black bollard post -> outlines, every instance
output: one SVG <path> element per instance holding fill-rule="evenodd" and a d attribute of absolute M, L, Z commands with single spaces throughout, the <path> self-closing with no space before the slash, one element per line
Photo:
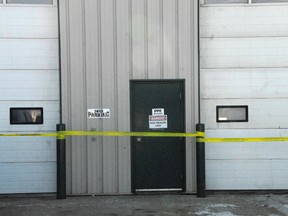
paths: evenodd
<path fill-rule="evenodd" d="M 65 135 L 58 135 L 57 138 L 57 199 L 66 199 L 66 145 L 66 140 Z M 65 131 L 65 124 L 57 124 L 57 132 Z"/>
<path fill-rule="evenodd" d="M 205 197 L 206 195 L 206 185 L 205 166 L 205 142 L 202 142 L 197 140 L 196 145 L 196 160 L 197 178 L 197 197 Z M 205 125 L 200 123 L 196 125 L 196 130 L 201 132 L 205 132 Z M 200 138 L 199 136 L 198 138 Z"/>

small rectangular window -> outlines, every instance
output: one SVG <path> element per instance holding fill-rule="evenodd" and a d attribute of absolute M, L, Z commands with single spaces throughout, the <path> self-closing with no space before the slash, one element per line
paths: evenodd
<path fill-rule="evenodd" d="M 248 122 L 248 106 L 246 105 L 242 105 L 244 106 L 217 106 L 216 109 L 216 117 L 217 122 Z"/>
<path fill-rule="evenodd" d="M 7 2 L 6 0 L 7 4 L 53 4 L 53 0 L 7 0 Z"/>
<path fill-rule="evenodd" d="M 252 0 L 252 3 L 281 3 L 281 2 L 285 3 L 286 2 L 287 4 L 288 0 Z"/>
<path fill-rule="evenodd" d="M 227 4 L 236 3 L 234 4 L 241 3 L 248 3 L 248 0 L 205 0 L 204 3 L 207 4 Z"/>
<path fill-rule="evenodd" d="M 43 124 L 43 108 L 35 107 L 37 108 L 28 108 L 19 107 L 15 108 L 10 108 L 10 124 Z"/>

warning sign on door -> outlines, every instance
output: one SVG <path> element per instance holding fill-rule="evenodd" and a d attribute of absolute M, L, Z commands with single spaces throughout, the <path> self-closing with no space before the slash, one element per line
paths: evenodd
<path fill-rule="evenodd" d="M 149 115 L 149 128 L 152 129 L 163 128 L 167 128 L 168 125 L 167 120 L 168 122 L 167 115 Z"/>
<path fill-rule="evenodd" d="M 152 115 L 155 116 L 164 115 L 164 108 L 156 108 L 152 109 Z"/>

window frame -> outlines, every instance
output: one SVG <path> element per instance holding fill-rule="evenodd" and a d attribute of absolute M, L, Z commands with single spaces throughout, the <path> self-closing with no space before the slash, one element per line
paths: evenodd
<path fill-rule="evenodd" d="M 10 117 L 9 122 L 10 120 L 10 125 L 43 125 L 44 123 L 44 111 L 43 107 L 10 107 L 9 115 Z M 24 115 L 26 119 L 27 113 L 25 114 L 22 112 L 28 111 L 32 112 L 33 111 L 39 111 L 40 113 L 40 117 L 37 122 L 37 117 L 35 121 L 33 121 L 33 118 L 32 113 L 28 114 L 29 116 L 30 114 L 31 121 L 27 122 L 21 121 L 20 122 L 14 119 L 16 117 L 12 114 L 16 111 L 22 111 L 21 116 L 22 118 Z"/>
<path fill-rule="evenodd" d="M 272 0 L 269 1 L 271 2 L 252 2 L 255 0 L 247 0 L 247 3 L 233 3 L 229 2 L 223 3 L 206 3 L 207 0 L 200 0 L 200 4 L 203 5 L 208 6 L 213 5 L 211 6 L 224 5 L 248 5 L 263 4 L 288 4 L 288 0 L 287 2 L 276 2 Z"/>
<path fill-rule="evenodd" d="M 216 108 L 216 122 L 219 123 L 226 123 L 249 122 L 249 112 L 248 105 L 217 105 Z M 237 108 L 235 109 L 240 108 L 244 108 L 245 110 L 245 119 L 234 120 L 230 120 L 218 119 L 220 118 L 219 113 L 220 109 L 222 109 L 223 108 L 232 108 L 230 109 Z"/>
<path fill-rule="evenodd" d="M 11 6 L 20 6 L 18 5 L 23 6 L 56 6 L 57 4 L 57 0 L 51 0 L 54 2 L 51 4 L 45 4 L 29 3 L 7 3 L 7 0 L 2 0 L 2 2 L 0 2 L 0 5 Z"/>
<path fill-rule="evenodd" d="M 201 3 L 205 5 L 227 5 L 225 4 L 232 5 L 242 5 L 240 4 L 244 5 L 242 4 L 247 4 L 252 0 L 244 0 L 247 2 L 234 2 L 236 3 L 230 2 L 224 2 L 220 3 L 222 2 L 218 3 L 207 3 L 205 2 L 209 0 L 202 0 L 202 2 Z"/>

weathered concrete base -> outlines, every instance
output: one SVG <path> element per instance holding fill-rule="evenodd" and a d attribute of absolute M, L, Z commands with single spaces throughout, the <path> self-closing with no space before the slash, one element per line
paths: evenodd
<path fill-rule="evenodd" d="M 81 215 L 85 216 L 94 215 L 117 216 L 142 215 L 160 216 L 178 215 L 183 216 L 187 215 L 210 216 L 228 216 L 241 215 L 250 216 L 265 215 L 269 216 L 284 215 L 288 215 L 288 194 L 283 194 L 215 194 L 209 195 L 205 198 L 198 198 L 194 195 L 153 195 L 121 196 L 100 196 L 78 197 L 69 197 L 64 200 L 57 200 L 55 196 L 37 197 L 0 197 L 0 215 L 11 216 L 48 216 L 52 215 L 71 216 Z"/>

